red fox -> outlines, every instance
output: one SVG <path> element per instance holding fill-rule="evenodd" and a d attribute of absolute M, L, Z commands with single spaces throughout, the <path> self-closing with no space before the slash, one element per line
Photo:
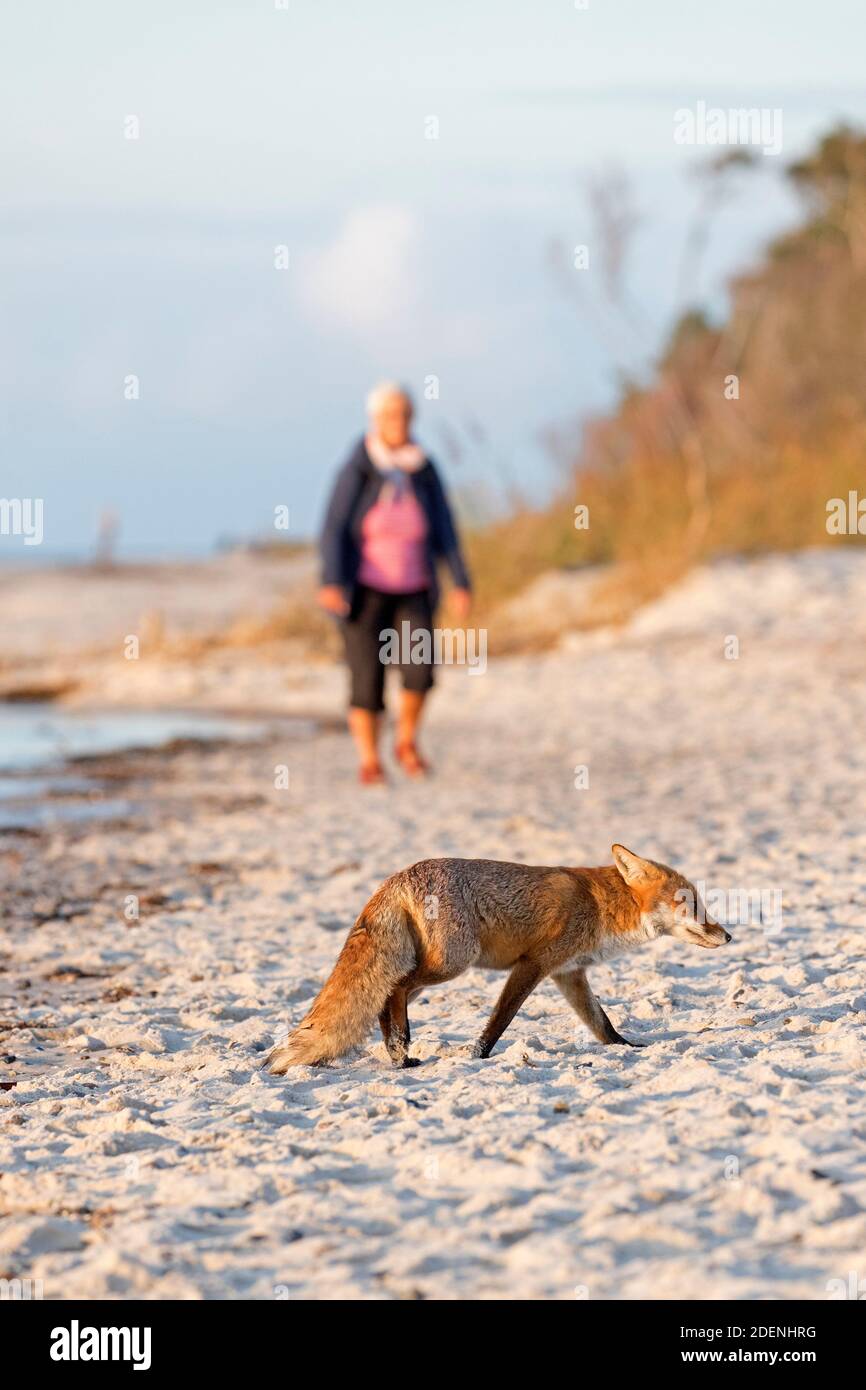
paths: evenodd
<path fill-rule="evenodd" d="M 587 983 L 586 967 L 630 950 L 658 936 L 669 935 L 708 948 L 732 940 L 726 929 L 709 919 L 694 887 L 674 869 L 640 857 L 618 843 L 611 847 L 615 865 L 593 868 L 543 867 L 488 860 L 438 859 L 421 861 L 389 878 L 370 898 L 350 932 L 327 982 L 299 1026 L 271 1050 L 263 1065 L 280 1076 L 292 1065 L 321 1063 L 336 1058 L 362 1041 L 377 1018 L 390 1059 L 400 1068 L 419 1064 L 409 1053 L 408 1003 L 424 988 L 452 979 L 473 965 L 510 972 L 492 1014 L 473 1049 L 474 1057 L 486 1058 L 527 997 L 545 977 L 551 976 L 573 1009 L 600 1043 L 633 1045 L 615 1029 Z"/>

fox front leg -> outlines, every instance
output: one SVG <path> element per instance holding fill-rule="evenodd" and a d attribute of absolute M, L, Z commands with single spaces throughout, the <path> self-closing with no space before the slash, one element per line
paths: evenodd
<path fill-rule="evenodd" d="M 411 1041 L 407 1008 L 408 1003 L 407 992 L 404 988 L 397 987 L 388 1000 L 378 1019 L 388 1054 L 395 1065 L 402 1068 L 407 1068 L 419 1065 L 419 1059 L 408 1057 L 408 1048 Z"/>
<path fill-rule="evenodd" d="M 528 996 L 541 980 L 543 972 L 530 960 L 520 960 L 513 967 L 490 1018 L 472 1052 L 474 1058 L 487 1058 L 500 1037 Z"/>
<path fill-rule="evenodd" d="M 554 980 L 561 992 L 584 1023 L 598 1041 L 607 1044 L 621 1044 L 637 1047 L 646 1046 L 642 1043 L 636 1043 L 622 1036 L 614 1027 L 594 994 L 587 980 L 585 971 L 581 969 L 553 976 Z"/>

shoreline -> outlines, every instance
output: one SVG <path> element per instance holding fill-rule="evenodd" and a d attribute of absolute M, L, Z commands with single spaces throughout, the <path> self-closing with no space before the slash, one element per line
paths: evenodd
<path fill-rule="evenodd" d="M 38 832 L 42 821 L 82 820 L 113 822 L 132 807 L 111 797 L 111 790 L 122 782 L 134 786 L 144 770 L 170 766 L 173 758 L 188 751 L 227 751 L 241 744 L 263 747 L 272 744 L 276 737 L 311 740 L 324 731 L 319 720 L 260 711 L 236 712 L 155 707 L 121 710 L 97 705 L 67 709 L 52 703 L 48 709 L 64 716 L 66 732 L 77 719 L 90 726 L 109 719 L 118 739 L 96 750 L 56 753 L 24 764 L 0 766 L 0 837 L 23 830 Z M 153 720 L 154 741 L 140 742 L 142 718 Z M 124 714 L 130 716 L 129 743 L 123 739 Z M 34 720 L 42 717 L 42 705 L 35 706 Z M 203 732 L 170 733 L 177 727 Z M 0 725 L 2 729 L 2 707 L 0 703 Z"/>
<path fill-rule="evenodd" d="M 866 1095 L 862 1042 L 866 1019 L 864 749 L 849 732 L 866 724 L 866 568 L 796 559 L 699 574 L 643 614 L 626 638 L 566 643 L 559 651 L 492 661 L 482 679 L 443 671 L 424 735 L 435 776 L 419 784 L 400 778 L 386 740 L 389 788 L 360 788 L 347 733 L 128 756 L 114 763 L 114 787 L 137 806 L 114 823 L 62 823 L 36 836 L 0 837 L 0 884 L 7 907 L 0 959 L 0 1093 L 0 1270 L 42 1280 L 48 1298 L 273 1299 L 279 1286 L 293 1298 L 573 1300 L 578 1285 L 593 1299 L 673 1298 L 826 1299 L 830 1283 L 856 1268 L 866 1241 Z M 740 924 L 722 954 L 666 940 L 590 969 L 592 986 L 616 1026 L 648 1047 L 636 1050 L 598 1045 L 548 980 L 532 994 L 486 1062 L 468 1055 L 502 985 L 502 975 L 478 969 L 422 994 L 411 1007 L 413 1070 L 393 1070 L 377 1032 L 342 1062 L 273 1079 L 260 1070 L 265 1049 L 306 1011 L 366 899 L 393 872 L 426 857 L 494 858 L 541 864 L 606 864 L 615 841 L 732 894 L 759 885 L 782 892 L 781 930 Z M 317 672 L 318 706 L 341 714 L 341 672 Z M 724 656 L 729 634 L 739 636 L 738 660 Z M 806 664 L 796 638 L 815 635 Z"/>

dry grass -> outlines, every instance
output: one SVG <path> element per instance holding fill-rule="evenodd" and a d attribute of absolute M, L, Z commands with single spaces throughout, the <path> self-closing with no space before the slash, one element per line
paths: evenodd
<path fill-rule="evenodd" d="M 861 537 L 830 536 L 827 530 L 827 500 L 861 490 L 866 423 L 862 375 L 866 352 L 866 137 L 843 126 L 823 138 L 812 155 L 787 171 L 804 200 L 804 222 L 769 248 L 762 264 L 733 283 L 727 322 L 713 326 L 698 308 L 682 316 L 660 358 L 651 386 L 625 388 L 618 408 L 605 419 L 590 423 L 572 449 L 571 484 L 542 512 L 524 511 L 471 541 L 481 613 L 495 626 L 497 605 L 545 569 L 561 566 L 609 566 L 611 578 L 596 589 L 596 612 L 607 621 L 612 610 L 624 618 L 636 605 L 654 597 L 695 563 L 722 556 L 861 542 Z M 572 516 L 578 503 L 589 507 L 590 528 L 575 531 Z"/>
<path fill-rule="evenodd" d="M 794 443 L 716 467 L 707 480 L 705 521 L 699 537 L 695 537 L 689 498 L 687 465 L 680 456 L 632 457 L 616 469 L 576 472 L 573 487 L 544 510 L 518 509 L 508 518 L 465 535 L 475 592 L 472 626 L 486 628 L 491 655 L 547 649 L 566 631 L 627 620 L 637 607 L 656 598 L 684 575 L 693 564 L 728 555 L 854 543 L 861 538 L 831 537 L 826 528 L 828 498 L 845 496 L 861 484 L 862 455 L 848 439 L 817 455 Z M 312 588 L 282 600 L 265 618 L 243 618 L 208 636 L 164 638 L 159 646 L 166 657 L 193 659 L 213 650 L 273 649 L 276 657 L 287 648 L 304 659 L 332 661 L 341 657 L 339 629 L 317 606 Z M 519 595 L 549 571 L 591 568 L 599 576 L 579 614 L 565 608 L 543 624 L 519 620 Z M 574 507 L 581 503 L 589 508 L 589 529 L 574 529 Z M 453 627 L 446 592 L 438 621 Z"/>
<path fill-rule="evenodd" d="M 726 323 L 713 326 L 698 308 L 682 316 L 658 362 L 651 386 L 626 388 L 616 411 L 585 428 L 571 452 L 570 481 L 552 505 L 539 510 L 517 505 L 508 519 L 468 531 L 466 543 L 477 596 L 472 624 L 487 628 L 490 652 L 528 649 L 548 644 L 567 628 L 625 619 L 638 605 L 654 598 L 695 564 L 721 556 L 857 543 L 863 538 L 827 534 L 827 502 L 862 488 L 866 417 L 862 381 L 866 350 L 866 138 L 843 126 L 823 139 L 812 156 L 787 170 L 806 202 L 804 222 L 769 248 L 763 263 L 731 284 L 731 307 Z M 295 594 L 265 620 L 236 623 L 211 642 L 237 648 L 287 641 L 303 646 L 311 657 L 339 653 L 339 635 L 309 594 Z M 528 601 L 526 617 L 514 599 L 545 572 L 594 566 L 603 577 L 595 587 L 573 586 L 587 600 L 568 604 L 565 589 L 550 585 L 551 606 L 563 608 L 541 624 Z M 589 529 L 575 529 L 575 507 L 588 507 Z M 732 398 L 725 385 L 734 377 L 740 388 Z M 439 620 L 448 623 L 447 602 Z"/>
<path fill-rule="evenodd" d="M 727 464 L 708 476 L 702 532 L 695 537 L 684 461 L 675 455 L 630 459 L 616 470 L 576 473 L 573 492 L 563 494 L 544 511 L 525 511 L 469 538 L 469 548 L 478 599 L 475 620 L 491 629 L 490 650 L 516 650 L 532 644 L 532 634 L 510 634 L 497 619 L 497 610 L 541 574 L 555 568 L 606 567 L 580 626 L 627 619 L 636 607 L 655 598 L 697 563 L 732 554 L 751 554 L 862 542 L 862 537 L 838 537 L 827 534 L 827 501 L 862 487 L 862 451 L 848 438 L 817 454 L 793 443 Z M 574 507 L 579 503 L 589 507 L 589 530 L 574 529 Z M 561 631 L 578 625 L 564 618 Z"/>

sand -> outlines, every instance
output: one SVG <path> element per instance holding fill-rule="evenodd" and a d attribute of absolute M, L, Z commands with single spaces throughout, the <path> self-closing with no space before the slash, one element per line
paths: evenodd
<path fill-rule="evenodd" d="M 621 630 L 572 638 L 556 653 L 489 663 L 485 676 L 443 672 L 426 740 L 437 773 L 424 785 L 395 779 L 389 791 L 358 788 L 344 735 L 271 737 L 244 747 L 193 748 L 113 764 L 133 807 L 120 823 L 73 825 L 0 841 L 7 918 L 0 946 L 0 1054 L 14 1087 L 0 1092 L 0 1276 L 42 1279 L 45 1298 L 824 1299 L 866 1282 L 866 795 L 866 558 L 848 550 L 701 570 Z M 616 839 L 724 892 L 781 892 L 782 920 L 735 924 L 732 944 L 712 953 L 666 939 L 591 971 L 592 984 L 616 1025 L 646 1049 L 607 1048 L 593 1041 L 549 981 L 532 996 L 486 1062 L 467 1055 L 503 979 L 480 971 L 428 992 L 412 1006 L 414 1070 L 392 1071 L 377 1036 L 344 1062 L 275 1079 L 259 1070 L 265 1048 L 306 1008 L 365 898 L 389 872 L 434 854 L 497 857 L 538 863 L 603 864 Z M 339 713 L 340 674 L 325 667 L 310 679 L 322 708 Z M 277 767 L 288 767 L 289 789 L 274 788 Z M 588 768 L 589 787 L 574 787 L 579 766 Z"/>

